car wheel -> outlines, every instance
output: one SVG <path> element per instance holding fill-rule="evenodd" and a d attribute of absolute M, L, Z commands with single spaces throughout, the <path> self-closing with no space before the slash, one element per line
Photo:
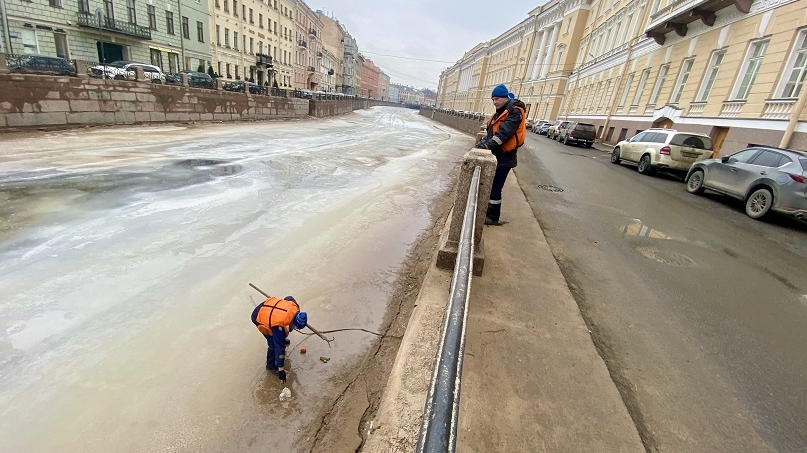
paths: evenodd
<path fill-rule="evenodd" d="M 773 196 L 769 189 L 762 188 L 756 190 L 747 198 L 745 208 L 747 215 L 753 219 L 758 220 L 764 217 L 770 210 L 773 203 Z"/>
<path fill-rule="evenodd" d="M 620 157 L 620 151 L 619 147 L 615 147 L 612 152 L 611 155 L 611 163 L 615 164 L 619 164 L 621 160 Z"/>
<path fill-rule="evenodd" d="M 124 77 L 121 75 L 115 75 L 114 78 L 116 80 L 124 80 Z"/>
<path fill-rule="evenodd" d="M 646 154 L 641 157 L 637 169 L 639 173 L 645 175 L 649 174 L 652 170 L 651 165 L 651 160 L 649 154 Z"/>
<path fill-rule="evenodd" d="M 687 185 L 686 187 L 688 192 L 694 194 L 701 194 L 705 190 L 703 185 L 704 181 L 704 170 L 695 170 L 690 176 L 687 181 Z"/>
<path fill-rule="evenodd" d="M 562 142 L 563 142 L 564 145 L 569 146 L 570 144 L 568 138 L 568 136 L 564 138 Z"/>

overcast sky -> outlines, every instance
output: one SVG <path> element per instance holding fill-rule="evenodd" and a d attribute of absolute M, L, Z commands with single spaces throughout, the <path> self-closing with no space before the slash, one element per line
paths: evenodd
<path fill-rule="evenodd" d="M 327 16 L 337 19 L 357 41 L 360 52 L 370 59 L 390 77 L 391 82 L 421 88 L 437 89 L 441 71 L 451 66 L 462 57 L 464 53 L 480 43 L 496 37 L 527 18 L 530 11 L 548 0 L 509 0 L 505 1 L 453 0 L 304 0 L 311 10 L 323 10 Z"/>

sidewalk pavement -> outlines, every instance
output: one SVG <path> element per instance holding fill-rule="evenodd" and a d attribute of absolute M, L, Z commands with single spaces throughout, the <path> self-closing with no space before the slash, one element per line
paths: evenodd
<path fill-rule="evenodd" d="M 515 176 L 511 172 L 503 191 L 502 226 L 485 226 L 483 234 L 486 255 L 483 275 L 472 279 L 462 380 L 457 452 L 530 452 L 645 452 L 638 433 L 602 359 L 597 352 L 574 299 Z M 424 281 L 376 416 L 368 430 L 362 452 L 413 452 L 416 446 L 444 309 L 448 299 L 451 274 L 432 265 Z"/>

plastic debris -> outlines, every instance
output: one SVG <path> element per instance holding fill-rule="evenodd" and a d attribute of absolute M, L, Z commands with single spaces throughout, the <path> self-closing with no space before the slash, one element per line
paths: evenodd
<path fill-rule="evenodd" d="M 292 396 L 291 391 L 288 387 L 284 387 L 279 396 L 280 401 L 287 401 L 292 399 Z"/>
<path fill-rule="evenodd" d="M 320 357 L 320 359 L 323 363 L 327 363 L 330 359 L 329 357 Z"/>
<path fill-rule="evenodd" d="M 306 354 L 307 350 L 305 347 L 303 347 L 300 349 L 300 353 L 302 354 Z"/>

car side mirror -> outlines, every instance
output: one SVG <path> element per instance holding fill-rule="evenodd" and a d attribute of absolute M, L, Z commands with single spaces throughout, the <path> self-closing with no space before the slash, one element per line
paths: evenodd
<path fill-rule="evenodd" d="M 729 160 L 729 156 L 724 156 L 720 158 L 722 163 L 727 163 Z"/>

